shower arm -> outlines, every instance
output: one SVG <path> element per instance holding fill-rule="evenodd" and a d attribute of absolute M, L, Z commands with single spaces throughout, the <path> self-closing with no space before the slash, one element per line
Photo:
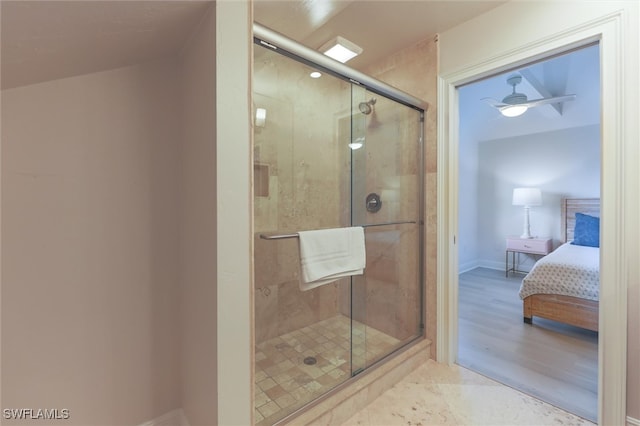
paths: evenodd
<path fill-rule="evenodd" d="M 290 234 L 270 235 L 260 234 L 260 239 L 271 240 L 288 239 L 293 238 L 297 238 L 300 236 L 296 233 L 292 233 L 294 234 Z M 358 225 L 364 228 L 370 227 L 383 226 L 393 225 L 410 224 L 416 224 L 416 221 L 403 221 L 399 222 L 391 222 L 375 224 L 370 224 Z"/>

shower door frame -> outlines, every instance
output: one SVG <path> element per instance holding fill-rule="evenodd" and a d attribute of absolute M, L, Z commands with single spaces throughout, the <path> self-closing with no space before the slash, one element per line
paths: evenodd
<path fill-rule="evenodd" d="M 382 364 L 388 359 L 417 342 L 425 339 L 426 300 L 424 256 L 425 246 L 425 196 L 424 192 L 425 184 L 425 164 L 424 133 L 425 114 L 428 107 L 427 103 L 421 100 L 338 62 L 320 53 L 299 44 L 257 23 L 253 23 L 254 43 L 288 57 L 298 62 L 309 65 L 317 69 L 370 92 L 377 94 L 414 110 L 419 114 L 418 124 L 419 128 L 417 144 L 418 162 L 417 178 L 418 216 L 416 224 L 418 228 L 418 265 L 417 278 L 419 285 L 418 294 L 420 305 L 419 322 L 415 337 L 408 338 L 402 345 L 368 365 L 357 373 L 369 371 L 371 367 Z M 348 379 L 298 410 L 280 420 L 278 424 L 296 416 L 308 407 L 320 402 L 351 383 L 356 379 L 357 374 L 353 374 L 352 369 L 352 376 Z M 267 239 L 275 239 L 292 237 L 294 235 L 278 235 L 274 236 L 260 236 Z M 350 105 L 353 114 L 354 105 Z M 387 226 L 393 223 L 382 223 Z M 377 226 L 373 224 L 367 226 Z"/>
<path fill-rule="evenodd" d="M 300 62 L 311 65 L 344 80 L 363 87 L 373 92 L 391 99 L 404 105 L 419 111 L 423 114 L 428 110 L 428 104 L 424 101 L 356 70 L 351 68 L 320 53 L 304 46 L 280 34 L 254 22 L 253 27 L 254 43 L 288 56 Z"/>

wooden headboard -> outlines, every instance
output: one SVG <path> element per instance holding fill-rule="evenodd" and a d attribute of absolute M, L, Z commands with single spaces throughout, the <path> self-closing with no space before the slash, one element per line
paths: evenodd
<path fill-rule="evenodd" d="M 562 200 L 562 235 L 564 239 L 564 242 L 572 241 L 574 237 L 575 219 L 575 213 L 583 213 L 593 216 L 600 217 L 600 198 L 577 199 L 566 198 Z"/>

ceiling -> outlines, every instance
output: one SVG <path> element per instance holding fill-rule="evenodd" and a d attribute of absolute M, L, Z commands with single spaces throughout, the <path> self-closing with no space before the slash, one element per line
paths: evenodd
<path fill-rule="evenodd" d="M 504 73 L 461 87 L 459 93 L 460 136 L 471 140 L 480 141 L 490 140 L 599 124 L 600 120 L 600 75 L 599 46 L 594 45 L 527 66 L 514 71 Z M 522 83 L 516 86 L 516 91 L 527 95 L 528 101 L 545 97 L 576 94 L 575 100 L 558 104 L 560 112 L 549 104 L 531 108 L 521 116 L 511 118 L 503 117 L 500 112 L 482 99 L 489 97 L 499 101 L 512 92 L 512 87 L 507 82 L 507 78 L 514 73 L 523 76 Z M 527 80 L 527 75 L 532 81 L 540 83 L 547 92 L 541 93 Z"/>
<path fill-rule="evenodd" d="M 254 20 L 267 27 L 301 43 L 310 48 L 317 49 L 338 34 L 363 48 L 364 53 L 348 62 L 349 66 L 359 70 L 412 44 L 444 31 L 483 13 L 506 2 L 507 0 L 493 1 L 430 0 L 254 0 Z"/>
<path fill-rule="evenodd" d="M 2 0 L 1 5 L 2 89 L 110 69 L 178 54 L 211 2 L 187 0 L 65 1 L 14 1 Z M 507 1 L 411 0 L 254 0 L 254 20 L 311 48 L 315 49 L 339 34 L 364 48 L 363 54 L 350 61 L 347 65 L 360 70 L 404 48 L 462 23 L 501 5 Z M 549 114 L 553 126 L 576 126 L 582 120 L 591 123 L 598 114 L 598 75 L 597 56 L 584 57 L 580 55 L 574 59 L 555 60 L 549 64 L 532 66 L 532 71 L 552 94 L 577 93 L 577 100 L 565 104 L 563 115 L 553 114 L 548 106 L 529 111 L 521 117 L 507 121 L 479 98 L 491 97 L 499 100 L 510 92 L 504 76 L 475 83 L 461 89 L 461 115 L 467 105 L 475 109 L 465 125 L 480 139 L 503 137 L 529 130 L 528 119 Z M 517 88 L 531 99 L 540 97 L 524 82 Z"/>
<path fill-rule="evenodd" d="M 189 0 L 61 1 L 1 0 L 1 12 L 2 89 L 115 68 L 177 54 L 211 2 Z M 355 42 L 364 48 L 364 54 L 349 63 L 354 68 L 363 67 L 415 42 L 442 31 L 499 5 L 505 1 L 365 0 L 254 0 L 254 19 L 272 29 L 315 49 L 337 34 Z"/>
<path fill-rule="evenodd" d="M 520 69 L 471 83 L 459 89 L 460 101 L 461 134 L 477 141 L 496 139 L 590 125 L 599 123 L 599 59 L 597 45 L 589 48 L 526 66 Z M 503 4 L 505 1 L 416 0 L 412 1 L 342 0 L 299 0 L 295 1 L 255 0 L 254 20 L 315 50 L 338 34 L 364 48 L 362 54 L 348 62 L 349 66 L 362 71 L 369 65 L 385 58 L 404 48 L 462 23 Z M 506 118 L 481 98 L 491 97 L 499 101 L 513 90 L 505 80 L 514 72 L 527 74 L 539 91 L 524 77 L 516 92 L 525 93 L 529 100 L 566 94 L 576 94 L 576 99 L 559 105 L 560 112 L 550 105 L 532 108 L 520 117 Z M 506 34 L 517 22 L 504 29 Z"/>
<path fill-rule="evenodd" d="M 3 89 L 127 66 L 176 54 L 183 45 L 211 3 L 201 1 L 13 1 L 2 0 L 0 4 L 1 10 L 1 70 Z"/>

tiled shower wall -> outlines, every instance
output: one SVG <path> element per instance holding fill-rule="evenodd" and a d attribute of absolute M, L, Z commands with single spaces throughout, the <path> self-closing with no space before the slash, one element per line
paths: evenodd
<path fill-rule="evenodd" d="M 344 226 L 348 218 L 348 210 L 342 208 L 345 194 L 339 190 L 347 172 L 346 159 L 340 157 L 335 140 L 339 131 L 333 125 L 336 113 L 348 113 L 349 104 L 348 85 L 333 78 L 312 79 L 300 71 L 301 66 L 287 58 L 268 52 L 262 57 L 257 57 L 254 66 L 255 90 L 254 107 L 267 109 L 266 126 L 255 128 L 255 146 L 254 157 L 256 186 L 264 189 L 254 197 L 255 254 L 255 339 L 258 343 L 337 315 L 340 283 L 329 284 L 303 293 L 298 288 L 299 263 L 297 239 L 265 240 L 259 238 L 260 233 L 275 234 Z M 340 106 L 336 112 L 334 105 Z"/>
<path fill-rule="evenodd" d="M 426 337 L 432 341 L 430 352 L 431 358 L 435 360 L 436 350 L 436 311 L 437 219 L 437 182 L 436 178 L 437 170 L 437 137 L 436 128 L 437 112 L 436 107 L 437 99 L 438 47 L 437 34 L 400 51 L 383 62 L 367 67 L 363 72 L 415 96 L 429 103 L 429 107 L 425 115 L 424 129 L 425 167 L 425 250 L 423 267 L 425 276 L 425 329 Z"/>
<path fill-rule="evenodd" d="M 346 280 L 310 291 L 300 292 L 298 288 L 299 263 L 296 239 L 269 241 L 258 238 L 260 233 L 290 233 L 300 230 L 345 226 L 349 224 L 349 151 L 343 149 L 349 134 L 350 95 L 348 85 L 332 78 L 314 80 L 303 77 L 291 79 L 299 65 L 286 58 L 271 58 L 267 55 L 256 59 L 254 74 L 257 81 L 269 81 L 268 85 L 256 83 L 255 107 L 266 108 L 267 117 L 265 126 L 255 128 L 255 279 L 256 343 L 340 314 L 351 315 L 350 290 Z M 415 224 L 366 229 L 367 265 L 365 277 L 356 277 L 354 308 L 356 319 L 401 340 L 415 334 L 418 326 L 420 292 L 417 287 L 418 235 Z M 364 171 L 359 177 L 364 191 L 382 193 L 385 207 L 375 215 L 367 212 L 355 200 L 354 220 L 363 223 L 379 223 L 416 219 L 419 200 L 416 176 L 418 172 L 417 152 L 397 142 L 405 138 L 417 141 L 418 127 L 402 135 L 404 115 L 416 112 L 398 113 L 399 105 L 378 96 L 375 119 L 385 126 L 368 126 L 367 143 L 372 147 L 354 168 Z M 321 90 L 314 86 L 326 84 Z M 312 139 L 320 143 L 306 143 Z"/>

